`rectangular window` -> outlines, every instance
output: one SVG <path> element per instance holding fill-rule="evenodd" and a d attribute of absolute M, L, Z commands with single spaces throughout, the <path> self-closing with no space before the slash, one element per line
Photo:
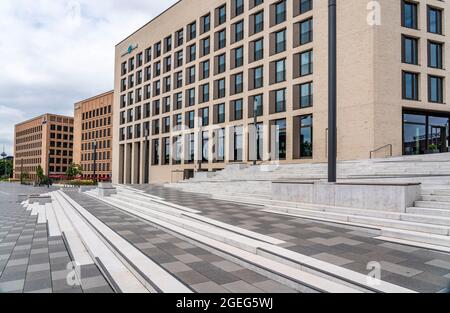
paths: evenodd
<path fill-rule="evenodd" d="M 234 42 L 236 42 L 242 40 L 244 36 L 244 22 L 242 21 L 240 21 L 234 24 Z"/>
<path fill-rule="evenodd" d="M 300 45 L 303 45 L 309 43 L 313 41 L 313 19 L 311 18 L 300 23 Z"/>
<path fill-rule="evenodd" d="M 429 89 L 429 102 L 438 103 L 443 103 L 444 101 L 443 97 L 444 79 L 445 78 L 441 77 L 429 75 L 428 79 Z"/>
<path fill-rule="evenodd" d="M 275 44 L 275 53 L 280 53 L 286 50 L 286 30 L 283 30 L 276 33 L 275 36 L 276 43 Z"/>
<path fill-rule="evenodd" d="M 287 141 L 286 122 L 285 118 L 280 120 L 276 120 L 273 124 L 275 128 L 274 131 L 275 138 L 272 147 L 276 149 L 273 152 L 274 158 L 277 160 L 285 160 L 286 158 L 286 149 Z"/>
<path fill-rule="evenodd" d="M 200 126 L 205 127 L 209 125 L 209 108 L 207 107 L 200 110 L 201 116 L 202 125 Z"/>
<path fill-rule="evenodd" d="M 313 8 L 313 0 L 300 0 L 300 6 L 299 8 L 300 12 L 298 13 L 303 14 L 307 12 L 312 10 Z"/>
<path fill-rule="evenodd" d="M 210 74 L 210 61 L 208 60 L 201 63 L 201 68 L 202 74 L 201 79 L 204 79 L 209 78 Z"/>
<path fill-rule="evenodd" d="M 202 162 L 208 162 L 209 160 L 209 135 L 208 131 L 204 131 L 203 133 L 202 131 Z"/>
<path fill-rule="evenodd" d="M 239 99 L 232 102 L 233 106 L 234 115 L 233 116 L 233 121 L 240 120 L 243 118 L 243 100 L 241 99 Z"/>
<path fill-rule="evenodd" d="M 428 32 L 436 34 L 442 35 L 442 24 L 443 26 L 442 19 L 442 10 L 428 6 Z"/>
<path fill-rule="evenodd" d="M 405 0 L 403 0 L 402 7 L 402 26 L 405 27 L 415 29 L 419 28 L 418 27 L 418 7 L 417 3 L 410 2 Z"/>
<path fill-rule="evenodd" d="M 202 34 L 209 31 L 210 30 L 210 26 L 211 18 L 210 14 L 208 14 L 202 17 L 202 28 L 201 30 Z"/>
<path fill-rule="evenodd" d="M 226 5 L 221 6 L 218 10 L 218 24 L 220 25 L 226 22 Z"/>
<path fill-rule="evenodd" d="M 282 1 L 276 4 L 275 5 L 275 23 L 278 24 L 282 23 L 286 21 L 286 1 Z"/>
<path fill-rule="evenodd" d="M 242 93 L 243 91 L 243 74 L 241 73 L 239 73 L 234 75 L 234 94 Z"/>
<path fill-rule="evenodd" d="M 239 47 L 234 50 L 234 58 L 235 56 L 234 68 L 235 68 L 239 67 L 243 65 L 243 56 L 244 52 L 243 51 L 243 47 Z"/>
<path fill-rule="evenodd" d="M 218 40 L 218 49 L 220 49 L 225 48 L 226 44 L 226 31 L 224 30 L 217 32 Z"/>
<path fill-rule="evenodd" d="M 216 121 L 217 119 L 217 124 L 220 124 L 225 122 L 225 104 L 219 104 L 217 105 L 216 106 L 217 114 Z"/>
<path fill-rule="evenodd" d="M 313 154 L 313 119 L 312 115 L 307 115 L 309 116 L 301 116 L 300 119 L 300 157 L 307 158 L 312 158 Z"/>
<path fill-rule="evenodd" d="M 403 75 L 402 84 L 402 93 L 403 99 L 408 100 L 419 100 L 419 74 L 416 73 L 406 72 L 405 71 L 401 74 Z"/>
<path fill-rule="evenodd" d="M 312 82 L 308 82 L 300 85 L 300 108 L 305 108 L 312 107 L 313 105 L 313 84 Z"/>
<path fill-rule="evenodd" d="M 226 129 L 222 128 L 215 131 L 214 134 L 215 135 L 217 139 L 214 154 L 214 162 L 224 162 L 225 158 L 225 130 Z"/>
<path fill-rule="evenodd" d="M 286 63 L 285 59 L 277 61 L 276 60 L 275 67 L 276 71 L 275 76 L 275 83 L 279 83 L 285 81 L 286 79 Z"/>
<path fill-rule="evenodd" d="M 254 18 L 253 34 L 258 33 L 264 30 L 264 11 L 262 11 L 255 14 L 254 15 L 253 20 Z"/>
<path fill-rule="evenodd" d="M 313 51 L 311 50 L 309 51 L 307 51 L 300 54 L 300 76 L 304 76 L 309 75 L 313 73 Z"/>
<path fill-rule="evenodd" d="M 280 89 L 275 92 L 275 113 L 277 113 L 284 112 L 286 109 L 286 90 L 284 89 Z"/>
<path fill-rule="evenodd" d="M 218 74 L 225 72 L 226 68 L 226 63 L 225 54 L 224 54 L 217 56 L 218 60 Z"/>
<path fill-rule="evenodd" d="M 163 165 L 169 165 L 170 163 L 170 138 L 163 138 L 162 141 L 163 142 L 162 146 L 163 150 Z"/>
<path fill-rule="evenodd" d="M 189 40 L 192 40 L 196 38 L 196 31 L 197 33 L 196 26 L 196 22 L 194 22 L 190 24 L 189 23 L 188 28 Z"/>
<path fill-rule="evenodd" d="M 428 41 L 428 66 L 432 68 L 436 68 L 441 69 L 443 68 L 443 45 L 440 43 L 435 42 L 431 41 Z"/>
<path fill-rule="evenodd" d="M 402 44 L 402 60 L 404 63 L 418 65 L 418 39 L 413 37 L 403 36 L 402 39 L 403 43 Z"/>
<path fill-rule="evenodd" d="M 238 162 L 242 162 L 243 160 L 243 127 L 241 126 L 238 126 L 234 127 L 234 161 Z"/>
<path fill-rule="evenodd" d="M 263 66 L 261 66 L 254 69 L 254 80 L 253 84 L 254 89 L 260 88 L 263 87 Z"/>
<path fill-rule="evenodd" d="M 244 0 L 234 0 L 234 16 L 237 16 L 243 14 L 244 10 Z"/>
<path fill-rule="evenodd" d="M 256 61 L 263 59 L 264 55 L 264 45 L 262 37 L 261 39 L 254 41 L 254 51 L 253 60 Z"/>

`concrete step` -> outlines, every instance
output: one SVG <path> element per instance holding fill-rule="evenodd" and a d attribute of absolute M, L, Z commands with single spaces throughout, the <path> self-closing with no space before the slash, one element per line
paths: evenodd
<path fill-rule="evenodd" d="M 415 204 L 415 206 L 421 208 L 433 208 L 437 209 L 450 210 L 450 203 L 446 202 L 428 201 L 416 201 Z"/>
<path fill-rule="evenodd" d="M 267 210 L 270 211 L 277 211 L 290 214 L 297 216 L 308 217 L 323 218 L 340 222 L 344 222 L 368 225 L 378 227 L 396 228 L 418 232 L 442 235 L 446 236 L 450 235 L 450 227 L 415 222 L 411 222 L 403 220 L 396 220 L 383 218 L 379 218 L 359 215 L 352 215 L 322 211 L 316 211 L 304 209 L 288 208 L 281 208 L 273 207 Z"/>
<path fill-rule="evenodd" d="M 406 230 L 385 228 L 381 230 L 383 236 L 410 241 L 417 242 L 420 247 L 421 242 L 422 243 L 439 246 L 446 248 L 450 247 L 450 236 L 443 236 L 431 234 L 424 235 L 423 233 L 420 233 Z M 444 250 L 446 249 L 441 249 Z"/>
<path fill-rule="evenodd" d="M 148 293 L 149 289 L 142 283 L 140 281 L 111 249 L 98 234 L 93 225 L 88 222 L 73 205 L 72 201 L 63 193 L 59 191 L 54 193 L 55 198 L 59 203 L 61 207 L 75 229 L 79 237 L 88 251 L 93 260 L 99 259 L 113 281 L 115 285 L 119 286 L 121 291 L 125 293 Z"/>
<path fill-rule="evenodd" d="M 429 201 L 442 202 L 446 202 L 450 204 L 450 194 L 449 196 L 439 195 L 423 195 L 422 198 L 423 201 Z"/>
<path fill-rule="evenodd" d="M 424 195 L 431 195 L 446 196 L 450 196 L 450 189 L 424 189 L 422 186 L 421 194 Z"/>
<path fill-rule="evenodd" d="M 428 216 L 445 217 L 450 218 L 450 210 L 444 210 L 440 209 L 428 208 L 410 207 L 412 208 L 407 208 L 406 212 L 408 213 L 422 215 Z"/>
<path fill-rule="evenodd" d="M 92 232 L 98 234 L 96 238 L 91 238 L 101 245 L 103 242 L 103 249 L 104 253 L 108 253 L 111 258 L 119 260 L 122 265 L 126 267 L 128 273 L 122 273 L 120 278 L 126 281 L 128 279 L 132 281 L 136 280 L 140 283 L 142 292 L 143 291 L 170 293 L 191 293 L 192 291 L 158 264 L 154 262 L 140 250 L 110 228 L 68 196 L 62 192 L 58 191 L 58 196 L 66 201 L 65 207 L 70 207 L 79 216 L 75 224 L 88 222 Z M 99 248 L 95 245 L 90 252 L 96 253 Z M 106 255 L 102 255 L 102 263 L 108 262 Z"/>
<path fill-rule="evenodd" d="M 305 285 L 315 290 L 326 292 L 356 292 L 361 289 L 378 292 L 412 292 L 407 289 L 384 282 L 377 286 L 368 286 L 366 276 L 355 272 L 290 251 L 272 244 L 224 231 L 216 227 L 210 227 L 192 220 L 180 222 L 177 217 L 151 212 L 113 198 L 101 198 L 101 200 L 114 205 L 121 209 L 162 227 L 178 233 L 184 237 L 189 238 L 223 252 L 236 258 L 252 263 L 255 270 L 265 270 L 270 272 L 272 277 L 279 275 L 300 282 L 300 285 Z M 280 261 L 279 258 L 288 255 L 293 259 L 302 261 L 292 266 L 289 260 Z M 272 256 L 271 258 L 261 256 L 261 251 L 269 252 Z"/>

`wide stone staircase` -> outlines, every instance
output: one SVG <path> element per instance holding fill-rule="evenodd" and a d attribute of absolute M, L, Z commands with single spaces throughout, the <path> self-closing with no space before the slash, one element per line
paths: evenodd
<path fill-rule="evenodd" d="M 381 280 L 380 284 L 372 285 L 368 282 L 366 275 L 351 270 L 309 257 L 283 247 L 284 241 L 210 218 L 203 215 L 194 208 L 189 208 L 168 202 L 163 199 L 123 185 L 117 187 L 117 194 L 106 197 L 101 197 L 96 189 L 85 192 L 92 197 L 177 235 L 196 245 L 253 270 L 260 274 L 303 292 L 412 292 L 409 290 Z"/>
<path fill-rule="evenodd" d="M 307 180 L 322 181 L 326 176 L 327 164 L 280 165 L 276 166 L 262 165 L 254 167 L 241 167 L 233 166 L 208 178 L 202 177 L 179 183 L 165 186 L 180 189 L 184 191 L 205 194 L 217 199 L 260 206 L 265 212 L 322 221 L 339 223 L 375 229 L 380 232 L 380 239 L 426 247 L 442 251 L 450 252 L 450 154 L 390 158 L 386 159 L 343 162 L 338 163 L 338 174 L 340 182 L 366 182 L 387 183 L 392 182 L 421 183 L 421 199 L 415 202 L 414 207 L 407 208 L 404 212 L 394 212 L 309 204 L 286 201 L 274 200 L 271 191 L 271 184 L 275 181 L 303 181 Z"/>

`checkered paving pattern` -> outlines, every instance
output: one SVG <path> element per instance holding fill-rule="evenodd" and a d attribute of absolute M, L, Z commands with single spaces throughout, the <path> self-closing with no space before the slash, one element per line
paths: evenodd
<path fill-rule="evenodd" d="M 64 191 L 75 201 L 141 251 L 153 261 L 164 268 L 175 277 L 196 292 L 201 293 L 291 293 L 296 291 L 279 283 L 209 252 L 152 225 L 106 204 L 76 191 Z"/>
<path fill-rule="evenodd" d="M 62 237 L 48 237 L 47 224 L 37 224 L 37 216 L 31 216 L 31 212 L 21 207 L 20 202 L 24 199 L 18 194 L 35 194 L 48 192 L 48 189 L 32 188 L 16 185 L 10 185 L 0 184 L 3 195 L 0 199 L 0 293 L 107 293 L 113 291 L 102 275 L 96 265 L 85 265 L 74 271 L 73 267 L 68 266 L 72 261 Z M 75 271 L 81 279 L 81 285 L 69 283 L 76 281 Z"/>
<path fill-rule="evenodd" d="M 133 187 L 163 198 L 167 201 L 201 211 L 203 215 L 230 224 L 286 241 L 282 246 L 290 250 L 346 268 L 364 274 L 368 274 L 367 266 L 369 262 L 379 262 L 382 270 L 382 280 L 423 293 L 450 292 L 450 254 L 377 240 L 378 232 L 373 230 L 348 226 L 332 223 L 325 223 L 304 219 L 262 212 L 260 207 L 212 199 L 206 195 L 185 192 L 174 189 L 148 185 L 133 186 Z"/>

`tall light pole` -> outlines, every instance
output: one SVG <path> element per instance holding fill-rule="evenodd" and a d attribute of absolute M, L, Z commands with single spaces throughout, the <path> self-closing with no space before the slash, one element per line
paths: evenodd
<path fill-rule="evenodd" d="M 5 159 L 7 155 L 5 152 L 5 149 L 3 145 L 3 152 L 1 154 L 2 159 L 3 163 L 3 169 L 4 167 L 3 171 L 2 176 L 5 175 L 6 175 L 7 171 L 6 173 L 6 164 Z"/>
<path fill-rule="evenodd" d="M 257 98 L 255 98 L 253 106 L 254 124 L 256 134 L 255 139 L 256 137 L 256 155 L 252 165 L 256 166 L 257 164 L 258 155 L 259 149 L 258 145 L 259 139 L 259 133 L 257 125 L 257 115 L 258 111 L 259 101 Z"/>
<path fill-rule="evenodd" d="M 328 183 L 335 183 L 337 180 L 337 35 L 336 0 L 329 0 L 329 34 L 328 38 L 329 44 L 329 84 L 328 89 L 329 93 L 328 124 L 328 179 Z"/>
<path fill-rule="evenodd" d="M 149 134 L 149 128 L 145 129 L 145 138 L 144 157 L 144 184 L 148 184 L 149 182 L 149 162 L 148 158 L 149 152 L 149 140 L 148 142 Z"/>
<path fill-rule="evenodd" d="M 94 147 L 93 145 L 94 150 L 93 159 L 94 162 L 93 167 L 93 174 L 94 182 L 96 185 L 97 181 L 97 173 L 96 175 L 97 169 L 97 140 L 94 141 Z"/>

